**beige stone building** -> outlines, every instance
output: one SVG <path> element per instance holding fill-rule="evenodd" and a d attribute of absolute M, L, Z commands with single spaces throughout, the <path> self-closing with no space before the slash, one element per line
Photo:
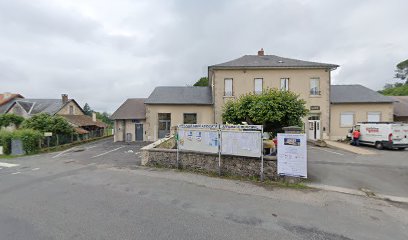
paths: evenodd
<path fill-rule="evenodd" d="M 331 90 L 331 95 L 330 99 L 331 103 L 330 120 L 330 128 L 331 130 L 330 139 L 336 140 L 345 138 L 350 128 L 355 124 L 359 122 L 393 122 L 394 106 L 394 100 L 390 97 L 384 96 L 379 93 L 361 85 L 332 85 Z"/>
<path fill-rule="evenodd" d="M 115 113 L 116 127 L 115 141 L 124 141 L 127 133 L 134 134 L 135 124 L 142 124 L 144 131 L 143 140 L 152 141 L 170 134 L 172 127 L 185 123 L 209 124 L 216 123 L 222 123 L 222 111 L 224 104 L 228 101 L 234 101 L 244 94 L 251 93 L 259 93 L 268 88 L 275 88 L 295 92 L 305 101 L 309 114 L 303 119 L 305 132 L 310 140 L 344 138 L 352 124 L 363 121 L 393 121 L 393 100 L 360 85 L 331 86 L 331 72 L 340 66 L 333 64 L 313 62 L 287 58 L 271 55 L 265 55 L 263 49 L 256 55 L 246 55 L 237 59 L 208 67 L 209 87 L 157 87 L 144 102 L 137 105 L 139 110 L 135 110 L 136 106 L 129 107 L 130 111 L 145 112 L 144 117 L 129 116 L 129 120 L 118 119 Z M 135 139 L 129 135 L 128 141 L 141 140 L 142 138 Z"/>
<path fill-rule="evenodd" d="M 394 121 L 408 123 L 408 96 L 391 96 L 394 100 Z"/>
<path fill-rule="evenodd" d="M 329 123 L 330 119 L 330 93 L 331 71 L 337 68 L 339 65 L 332 64 L 312 62 L 286 58 L 273 55 L 264 55 L 264 51 L 260 50 L 257 55 L 246 55 L 240 58 L 224 63 L 210 66 L 208 72 L 209 80 L 212 90 L 214 101 L 214 123 L 222 123 L 222 108 L 227 101 L 234 100 L 241 95 L 252 92 L 256 93 L 268 88 L 274 88 L 292 91 L 300 95 L 306 102 L 307 107 L 310 111 L 309 115 L 304 119 L 305 128 L 309 138 L 314 140 L 324 138 L 328 138 L 330 133 Z"/>
<path fill-rule="evenodd" d="M 146 112 L 145 103 L 144 105 L 145 98 L 132 98 L 127 100 L 112 114 L 111 118 L 114 120 L 114 141 L 125 141 L 129 142 L 134 141 L 147 141 Z"/>

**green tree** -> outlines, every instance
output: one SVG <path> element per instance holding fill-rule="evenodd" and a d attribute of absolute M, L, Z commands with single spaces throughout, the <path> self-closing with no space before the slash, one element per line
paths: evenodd
<path fill-rule="evenodd" d="M 408 96 L 408 84 L 407 84 L 398 83 L 393 86 L 395 87 L 390 88 L 386 88 L 378 92 L 384 95 L 395 96 Z"/>
<path fill-rule="evenodd" d="M 395 69 L 396 75 L 395 73 L 395 78 L 398 78 L 405 81 L 405 84 L 408 84 L 408 59 L 406 60 L 401 62 L 396 65 L 396 71 Z"/>
<path fill-rule="evenodd" d="M 305 106 L 306 102 L 298 97 L 300 96 L 290 91 L 282 91 L 275 89 L 268 89 L 259 94 L 250 93 L 242 96 L 235 101 L 231 101 L 227 102 L 223 109 L 223 121 L 228 123 L 239 124 L 242 122 L 246 122 L 249 124 L 263 125 L 265 131 L 271 131 L 276 133 L 286 126 L 303 126 L 301 118 L 305 116 L 308 112 Z"/>
<path fill-rule="evenodd" d="M 24 118 L 15 114 L 8 113 L 6 114 L 1 114 L 0 117 L 0 127 L 7 127 L 13 124 L 17 127 L 15 128 L 19 128 L 20 124 L 24 121 Z"/>
<path fill-rule="evenodd" d="M 193 86 L 208 86 L 209 84 L 208 78 L 207 77 L 203 77 L 199 79 Z"/>
<path fill-rule="evenodd" d="M 41 113 L 35 115 L 30 118 L 25 120 L 22 124 L 22 127 L 25 128 L 37 130 L 41 132 L 51 132 L 54 134 L 70 134 L 74 132 L 73 128 L 63 117 L 59 116 L 52 116 L 46 113 Z"/>
<path fill-rule="evenodd" d="M 85 114 L 86 115 L 91 116 L 93 111 L 89 105 L 87 104 L 89 103 L 85 103 L 84 108 L 83 106 L 83 110 Z"/>
<path fill-rule="evenodd" d="M 113 121 L 114 120 L 110 119 L 110 114 L 109 114 L 106 112 L 101 113 L 99 112 L 95 112 L 96 114 L 97 119 L 103 122 L 109 126 L 110 127 L 114 126 L 113 125 Z"/>

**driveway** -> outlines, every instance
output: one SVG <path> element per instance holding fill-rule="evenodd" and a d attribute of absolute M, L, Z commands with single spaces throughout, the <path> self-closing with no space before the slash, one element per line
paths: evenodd
<path fill-rule="evenodd" d="M 150 143 L 148 142 L 136 142 L 128 143 L 118 142 L 114 143 L 112 137 L 104 140 L 90 143 L 72 148 L 58 153 L 53 154 L 52 158 L 58 161 L 71 162 L 76 162 L 82 164 L 91 164 L 104 165 L 109 167 L 133 169 L 140 165 L 141 159 L 141 154 L 140 149 Z"/>
<path fill-rule="evenodd" d="M 363 189 L 372 191 L 376 194 L 387 195 L 408 198 L 408 151 L 388 150 L 378 150 L 368 147 L 362 147 L 375 152 L 375 155 L 361 155 L 335 149 L 308 146 L 308 152 L 309 156 L 308 161 L 308 169 L 309 177 L 313 184 L 318 184 L 358 190 Z"/>

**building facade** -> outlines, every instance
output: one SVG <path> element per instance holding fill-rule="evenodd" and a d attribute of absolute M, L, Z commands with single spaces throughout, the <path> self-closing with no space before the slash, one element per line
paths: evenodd
<path fill-rule="evenodd" d="M 315 140 L 320 139 L 327 139 L 330 134 L 330 93 L 331 71 L 339 66 L 332 64 L 311 62 L 285 58 L 273 55 L 264 55 L 263 49 L 256 55 L 246 55 L 240 58 L 224 63 L 210 66 L 208 71 L 209 81 L 212 88 L 214 103 L 214 123 L 222 123 L 222 108 L 227 101 L 235 100 L 244 94 L 261 92 L 268 88 L 274 88 L 291 91 L 297 93 L 300 97 L 306 101 L 306 106 L 310 111 L 308 116 L 303 119 L 305 128 L 309 139 Z"/>

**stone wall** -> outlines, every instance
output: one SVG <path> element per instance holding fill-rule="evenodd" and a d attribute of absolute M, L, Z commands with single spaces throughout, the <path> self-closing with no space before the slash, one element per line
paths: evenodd
<path fill-rule="evenodd" d="M 221 160 L 221 174 L 242 177 L 260 177 L 261 160 L 257 158 L 237 156 L 228 156 L 222 155 Z M 188 151 L 179 151 L 179 168 L 184 169 L 208 173 L 219 173 L 218 160 L 218 154 L 205 153 Z M 145 146 L 147 147 L 142 148 L 142 165 L 149 166 L 157 166 L 171 168 L 177 168 L 177 149 L 164 149 Z M 277 180 L 277 170 L 276 157 L 264 157 L 264 175 L 266 179 Z"/>

